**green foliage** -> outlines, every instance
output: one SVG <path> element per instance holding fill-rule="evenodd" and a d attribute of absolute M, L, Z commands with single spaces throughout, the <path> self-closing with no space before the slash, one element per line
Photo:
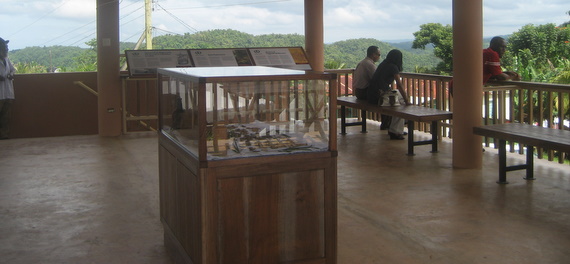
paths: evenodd
<path fill-rule="evenodd" d="M 13 64 L 16 69 L 16 73 L 19 74 L 43 73 L 47 73 L 47 69 L 45 66 L 41 65 L 36 62 L 18 62 Z"/>
<path fill-rule="evenodd" d="M 203 31 L 192 34 L 176 35 L 164 35 L 153 38 L 153 49 L 200 49 L 223 48 L 265 47 L 277 47 L 304 46 L 304 36 L 297 34 L 269 34 L 256 36 L 230 29 L 221 30 L 222 29 Z"/>
<path fill-rule="evenodd" d="M 358 63 L 365 58 L 367 49 L 370 46 L 378 46 L 382 55 L 381 60 L 391 50 L 395 48 L 395 47 L 387 43 L 372 39 L 360 38 L 362 39 L 353 39 L 335 42 L 335 43 L 325 45 L 325 57 L 327 61 L 336 61 L 346 63 L 345 68 L 355 68 Z M 410 52 L 411 49 L 405 49 L 403 45 L 402 47 L 398 48 L 402 51 L 404 59 L 404 72 L 415 72 L 416 69 L 422 69 L 429 71 L 428 69 L 434 68 L 439 60 L 433 56 L 430 52 Z"/>
<path fill-rule="evenodd" d="M 305 46 L 305 36 L 297 34 L 269 34 L 256 36 L 234 30 L 227 29 L 225 30 L 212 30 L 200 32 L 193 34 L 157 36 L 153 40 L 153 49 L 195 49 L 218 48 L 265 47 L 282 47 Z M 18 50 L 10 53 L 10 58 L 16 62 L 27 62 L 22 58 L 29 58 L 33 61 L 48 68 L 52 65 L 62 71 L 93 71 L 97 70 L 96 57 L 97 43 L 94 38 L 86 43 L 90 48 L 84 49 L 76 47 L 60 47 L 64 50 L 68 49 L 74 52 L 57 52 L 58 60 L 51 61 L 41 54 L 48 54 L 54 47 L 48 47 Z M 367 48 L 372 45 L 378 46 L 384 56 L 390 50 L 396 48 L 390 44 L 373 39 L 354 39 L 341 41 L 330 44 L 325 44 L 325 67 L 329 69 L 354 68 L 366 55 Z M 411 43 L 400 43 L 397 48 L 403 52 L 404 58 L 404 72 L 431 72 L 439 60 L 429 51 L 420 51 L 411 49 Z M 120 50 L 134 49 L 135 43 L 121 43 Z"/>
<path fill-rule="evenodd" d="M 503 59 L 503 65 L 512 69 L 520 74 L 523 80 L 527 81 L 569 83 L 566 78 L 558 76 L 567 76 L 569 70 L 570 60 L 570 28 L 566 27 L 556 27 L 554 24 L 536 25 L 529 24 L 512 34 L 508 39 L 508 50 Z"/>
<path fill-rule="evenodd" d="M 413 42 L 412 48 L 419 49 L 425 49 L 426 45 L 431 44 L 433 45 L 433 49 L 434 55 L 442 60 L 438 65 L 436 69 L 443 72 L 452 72 L 453 66 L 453 31 L 451 25 L 443 25 L 439 23 L 428 23 L 420 26 L 420 30 L 414 33 L 415 40 Z"/>
<path fill-rule="evenodd" d="M 63 72 L 74 72 L 97 71 L 97 42 L 95 38 L 85 43 L 91 47 L 85 48 L 66 46 L 32 47 L 28 47 L 23 49 L 10 51 L 9 56 L 16 66 L 17 64 L 20 73 L 44 73 L 56 71 Z M 120 48 L 122 51 L 134 48 L 135 43 L 121 43 Z"/>
<path fill-rule="evenodd" d="M 23 49 L 10 52 L 9 57 L 15 64 L 28 65 L 31 67 L 24 66 L 23 68 L 41 70 L 36 66 L 41 65 L 46 68 L 40 73 L 45 73 L 51 70 L 51 71 L 64 65 L 73 65 L 75 61 L 75 57 L 79 56 L 83 52 L 83 48 L 75 47 L 60 46 L 40 47 L 28 47 Z"/>
<path fill-rule="evenodd" d="M 330 60 L 325 62 L 325 69 L 343 69 L 345 68 L 346 64 L 339 61 L 334 60 Z"/>
<path fill-rule="evenodd" d="M 565 84 L 570 84 L 570 60 L 566 59 L 559 69 L 559 74 L 555 77 L 553 81 L 554 83 Z"/>
<path fill-rule="evenodd" d="M 529 24 L 512 34 L 508 39 L 508 45 L 507 52 L 503 58 L 503 65 L 504 65 L 519 73 L 524 81 L 541 82 L 553 82 L 562 84 L 566 84 L 570 83 L 570 29 L 566 27 L 556 27 L 554 24 L 536 25 Z M 551 114 L 562 119 L 567 119 L 570 113 L 568 110 L 570 106 L 567 97 L 562 101 L 563 107 L 559 105 L 560 101 L 555 93 L 552 100 L 552 108 L 546 92 L 543 92 L 542 97 L 543 112 L 547 116 Z M 532 106 L 527 94 L 521 95 L 515 94 L 514 98 L 515 102 L 515 111 L 518 112 L 519 106 L 522 106 L 524 112 L 528 114 L 531 109 L 536 114 L 539 110 L 539 98 L 537 94 L 533 94 Z M 529 122 L 541 122 L 538 116 L 534 116 L 534 120 L 523 120 Z M 564 113 L 559 113 L 559 109 L 566 109 Z"/>
<path fill-rule="evenodd" d="M 570 29 L 565 27 L 557 27 L 553 24 L 548 24 L 535 26 L 535 25 L 530 24 L 525 26 L 510 36 L 508 40 L 509 44 L 508 49 L 516 56 L 523 50 L 528 49 L 533 56 L 537 57 L 539 63 L 545 64 L 559 57 L 570 58 L 570 48 L 569 44 L 570 38 Z"/>

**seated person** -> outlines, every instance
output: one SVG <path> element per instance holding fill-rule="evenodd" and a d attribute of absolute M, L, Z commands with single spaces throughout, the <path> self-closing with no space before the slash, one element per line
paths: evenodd
<path fill-rule="evenodd" d="M 377 105 L 382 93 L 390 92 L 394 89 L 393 84 L 396 83 L 396 88 L 401 94 L 406 105 L 410 104 L 409 99 L 401 83 L 401 79 L 399 74 L 403 68 L 403 56 L 400 50 L 394 49 L 389 52 L 384 60 L 380 63 L 373 76 L 370 83 L 367 94 L 367 101 Z M 396 117 L 391 117 L 390 126 L 389 124 L 388 133 L 391 139 L 395 139 L 400 140 L 404 139 L 403 135 L 404 123 L 404 119 Z"/>

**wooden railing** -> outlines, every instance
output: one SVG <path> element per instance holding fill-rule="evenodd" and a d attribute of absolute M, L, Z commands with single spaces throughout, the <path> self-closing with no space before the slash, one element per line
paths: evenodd
<path fill-rule="evenodd" d="M 558 129 L 569 129 L 570 123 L 570 85 L 510 81 L 510 82 L 491 83 L 483 88 L 482 117 L 482 124 L 495 124 L 509 122 L 525 123 Z M 425 74 L 402 73 L 402 82 L 413 103 L 417 105 L 439 109 L 453 111 L 453 100 L 448 91 L 451 76 L 445 76 Z M 338 83 L 337 94 L 342 95 L 353 95 L 352 86 L 352 77 L 353 69 L 344 69 L 340 70 L 327 70 L 338 74 Z M 548 150 L 537 149 L 538 158 L 546 158 L 551 161 L 556 160 L 560 163 L 568 162 L 569 153 L 560 153 Z M 453 128 L 452 120 L 441 124 L 443 129 L 439 132 L 441 137 L 451 137 Z M 515 142 L 510 142 L 510 151 L 523 153 L 524 149 Z M 493 138 L 484 138 L 484 145 L 494 147 Z M 379 121 L 381 117 L 369 112 L 367 119 Z M 429 126 L 424 124 L 423 126 L 417 126 L 419 131 L 429 131 Z M 360 118 L 355 110 L 351 117 Z"/>
<path fill-rule="evenodd" d="M 428 107 L 445 110 L 450 110 L 452 101 L 448 92 L 448 88 L 451 77 L 435 75 L 402 73 L 401 76 L 403 78 L 402 82 L 413 104 Z M 355 69 L 343 69 L 339 70 L 328 70 L 326 71 L 337 73 L 338 77 L 337 83 L 338 83 L 337 93 L 340 96 L 349 96 L 353 95 L 352 84 L 352 75 Z M 452 133 L 452 121 L 448 120 L 440 123 L 440 137 L 451 137 Z M 429 133 L 430 125 L 423 123 L 416 126 L 417 130 Z M 367 113 L 367 119 L 371 120 L 380 121 L 380 115 L 376 113 Z M 349 108 L 347 112 L 347 117 L 360 118 L 359 111 L 351 112 Z"/>
<path fill-rule="evenodd" d="M 511 82 L 492 83 L 491 86 L 484 87 L 484 106 L 483 124 L 514 123 L 524 123 L 556 129 L 562 129 L 569 130 L 570 122 L 570 85 L 527 82 Z M 560 163 L 568 162 L 569 153 L 564 153 L 541 149 L 537 149 L 538 158 L 546 158 L 550 161 L 556 160 Z M 515 142 L 509 142 L 511 152 L 518 152 L 522 154 L 524 149 Z M 484 142 L 486 146 L 491 146 L 493 139 L 485 138 Z"/>
<path fill-rule="evenodd" d="M 483 88 L 482 117 L 482 124 L 492 124 L 510 122 L 526 123 L 559 129 L 568 129 L 570 116 L 570 85 L 564 85 L 524 82 L 502 82 L 492 84 Z M 402 73 L 402 82 L 413 104 L 439 109 L 453 111 L 453 100 L 448 91 L 451 76 L 446 76 L 426 74 Z M 146 120 L 156 115 L 156 95 L 155 80 L 140 80 L 133 79 L 125 81 L 124 86 L 125 110 L 129 112 L 125 132 L 136 131 L 149 128 L 141 127 L 139 119 L 144 119 L 151 127 L 155 127 L 155 120 Z M 352 84 L 352 75 L 355 69 L 327 70 L 338 74 L 337 94 L 340 96 L 353 95 Z M 545 157 L 549 160 L 557 160 L 561 163 L 568 158 L 569 153 L 560 153 L 539 149 L 537 153 L 539 158 Z M 452 138 L 453 120 L 440 123 L 440 137 Z M 510 142 L 510 150 L 522 153 L 524 148 L 519 147 L 515 142 Z M 420 131 L 429 132 L 429 124 L 419 124 L 415 127 Z M 367 119 L 379 121 L 380 115 L 373 113 L 367 113 Z M 347 111 L 348 117 L 360 118 L 358 110 L 353 112 Z M 484 138 L 484 145 L 494 147 L 492 138 Z"/>

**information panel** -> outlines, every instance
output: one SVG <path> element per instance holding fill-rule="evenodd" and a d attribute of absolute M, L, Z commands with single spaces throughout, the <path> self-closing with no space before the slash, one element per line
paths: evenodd
<path fill-rule="evenodd" d="M 126 50 L 125 53 L 127 60 L 128 69 L 130 75 L 155 75 L 158 68 L 190 67 L 191 67 L 191 59 L 190 61 L 188 50 L 184 49 L 173 49 L 171 50 Z"/>
<path fill-rule="evenodd" d="M 195 67 L 209 67 L 230 66 L 238 66 L 237 62 L 233 54 L 232 50 L 223 49 L 219 50 L 192 50 L 190 51 Z"/>
<path fill-rule="evenodd" d="M 197 67 L 218 67 L 241 66 L 266 66 L 299 70 L 312 70 L 305 52 L 303 48 L 299 47 L 273 47 L 251 48 L 198 49 L 147 50 L 129 50 L 125 51 L 130 76 L 144 76 L 155 77 L 158 68 Z"/>
<path fill-rule="evenodd" d="M 256 65 L 259 66 L 272 66 L 279 65 L 284 66 L 291 65 L 295 65 L 295 62 L 288 49 L 286 48 L 256 48 L 254 49 L 250 49 L 251 54 Z"/>
<path fill-rule="evenodd" d="M 252 57 L 256 66 L 269 66 L 302 70 L 311 70 L 311 68 L 305 53 L 302 47 L 285 47 L 283 48 L 253 48 L 249 49 Z"/>

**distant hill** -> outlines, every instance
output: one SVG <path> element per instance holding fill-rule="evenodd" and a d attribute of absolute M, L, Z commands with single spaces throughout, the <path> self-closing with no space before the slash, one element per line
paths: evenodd
<path fill-rule="evenodd" d="M 403 43 L 399 44 L 382 42 L 375 39 L 362 39 L 352 39 L 343 41 L 339 41 L 325 46 L 325 60 L 331 60 L 340 61 L 346 64 L 346 68 L 352 68 L 356 67 L 356 64 L 366 56 L 366 51 L 368 47 L 373 45 L 379 47 L 382 55 L 381 60 L 391 49 L 398 49 L 402 51 L 404 59 L 404 71 L 409 72 L 415 72 L 416 68 L 420 67 L 425 68 L 434 68 L 440 60 L 434 56 L 432 50 L 419 50 L 411 49 L 411 44 Z"/>
<path fill-rule="evenodd" d="M 229 29 L 223 30 L 213 30 L 203 31 L 191 34 L 177 35 L 166 35 L 158 36 L 153 39 L 153 49 L 189 49 L 263 47 L 273 47 L 304 46 L 305 39 L 303 35 L 295 34 L 277 34 L 253 35 Z M 411 49 L 411 42 L 393 43 L 384 42 L 374 39 L 366 39 L 362 38 L 340 41 L 325 45 L 325 62 L 336 62 L 335 65 L 344 65 L 344 68 L 354 68 L 358 62 L 366 56 L 366 49 L 372 45 L 379 46 L 383 57 L 392 49 L 396 48 L 402 50 L 404 57 L 404 72 L 414 72 L 418 67 L 425 69 L 435 67 L 439 61 L 430 49 L 422 50 Z M 12 61 L 16 63 L 36 63 L 48 67 L 72 69 L 77 67 L 78 62 L 85 64 L 87 60 L 94 60 L 94 48 L 86 49 L 77 47 L 55 46 L 48 47 L 32 47 L 11 51 L 9 55 Z M 121 50 L 134 49 L 135 43 L 121 43 Z M 89 41 L 94 45 L 95 41 Z"/>

